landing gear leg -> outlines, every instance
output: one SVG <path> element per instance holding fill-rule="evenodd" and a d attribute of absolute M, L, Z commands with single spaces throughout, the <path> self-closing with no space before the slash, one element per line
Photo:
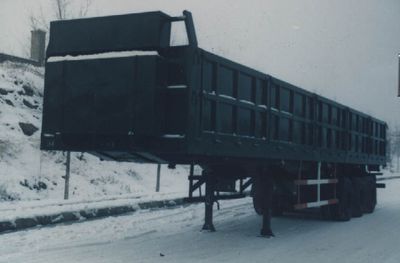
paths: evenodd
<path fill-rule="evenodd" d="M 261 233 L 260 231 L 261 236 L 268 237 L 273 237 L 275 236 L 272 231 L 271 226 L 271 212 L 269 211 L 264 211 L 263 215 L 263 219 Z"/>
<path fill-rule="evenodd" d="M 267 174 L 263 174 L 259 181 L 262 185 L 261 189 L 264 191 L 262 191 L 263 199 L 263 213 L 262 228 L 260 234 L 264 237 L 274 237 L 271 226 L 271 211 L 272 207 L 273 191 L 273 183 L 272 176 L 271 176 Z"/>
<path fill-rule="evenodd" d="M 211 232 L 215 232 L 215 228 L 213 224 L 213 204 L 215 200 L 214 193 L 215 185 L 215 181 L 213 177 L 208 174 L 206 174 L 206 181 L 205 188 L 206 186 L 205 201 L 205 222 L 203 226 L 202 230 L 210 231 Z"/>

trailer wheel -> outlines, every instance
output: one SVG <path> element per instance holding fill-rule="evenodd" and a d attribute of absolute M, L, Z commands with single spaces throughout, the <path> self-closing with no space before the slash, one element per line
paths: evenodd
<path fill-rule="evenodd" d="M 323 220 L 335 220 L 336 218 L 334 216 L 332 211 L 333 209 L 332 205 L 324 205 L 326 206 L 321 206 L 320 209 L 321 216 Z"/>
<path fill-rule="evenodd" d="M 266 198 L 269 199 L 265 195 L 268 189 L 266 187 L 268 186 L 258 177 L 254 177 L 252 186 L 251 190 L 251 194 L 253 201 L 253 205 L 255 212 L 259 215 L 263 215 L 264 208 L 265 206 Z M 279 199 L 279 195 L 273 193 L 272 200 L 268 201 L 269 206 L 272 206 L 270 207 L 271 213 L 275 216 L 277 216 L 282 215 L 283 211 L 280 200 Z"/>
<path fill-rule="evenodd" d="M 368 176 L 363 178 L 364 179 L 363 190 L 364 195 L 363 196 L 363 204 L 362 206 L 363 212 L 368 213 L 373 213 L 377 202 L 377 198 L 375 182 L 375 178 L 372 176 Z"/>
<path fill-rule="evenodd" d="M 263 208 L 262 210 L 263 204 L 262 196 L 257 191 L 257 184 L 258 184 L 256 179 L 254 179 L 254 181 L 252 185 L 251 192 L 252 199 L 253 203 L 253 206 L 255 211 L 258 215 L 262 215 L 263 213 L 262 214 Z"/>
<path fill-rule="evenodd" d="M 263 214 L 262 211 L 263 211 L 262 208 L 262 200 L 256 196 L 253 196 L 253 206 L 255 211 L 258 215 L 262 215 Z"/>
<path fill-rule="evenodd" d="M 362 210 L 362 203 L 363 203 L 362 199 L 364 198 L 363 193 L 363 178 L 355 177 L 351 179 L 352 189 L 351 208 L 352 213 L 352 217 L 361 217 L 363 213 Z"/>
<path fill-rule="evenodd" d="M 263 215 L 263 199 L 258 195 L 253 195 L 253 205 L 255 212 L 259 215 Z M 274 201 L 273 205 L 271 210 L 272 216 L 282 216 L 283 212 L 283 208 L 279 205 L 279 203 Z"/>
<path fill-rule="evenodd" d="M 352 215 L 352 186 L 351 181 L 347 178 L 342 177 L 339 181 L 337 187 L 337 197 L 339 201 L 337 204 L 330 206 L 330 213 L 332 217 L 332 219 L 340 221 L 348 221 L 351 219 Z"/>
<path fill-rule="evenodd" d="M 274 193 L 273 195 L 272 204 L 271 213 L 273 217 L 279 217 L 283 215 L 284 211 L 283 200 L 283 196 L 277 193 Z"/>
<path fill-rule="evenodd" d="M 368 182 L 366 182 L 366 178 L 362 178 L 362 185 L 360 195 L 361 205 L 361 209 L 362 213 L 367 213 L 369 202 L 369 197 L 370 199 L 368 192 Z"/>

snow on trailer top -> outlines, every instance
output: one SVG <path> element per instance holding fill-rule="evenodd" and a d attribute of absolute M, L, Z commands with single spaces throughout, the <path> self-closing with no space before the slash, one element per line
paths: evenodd
<path fill-rule="evenodd" d="M 84 55 L 70 56 L 72 55 L 60 56 L 56 56 L 48 58 L 47 62 L 52 63 L 50 62 L 71 61 L 86 60 L 99 59 L 120 58 L 124 57 L 145 56 L 159 56 L 159 53 L 156 51 L 146 51 L 137 50 L 133 51 L 129 51 L 113 52 L 108 52 L 96 54 Z"/>

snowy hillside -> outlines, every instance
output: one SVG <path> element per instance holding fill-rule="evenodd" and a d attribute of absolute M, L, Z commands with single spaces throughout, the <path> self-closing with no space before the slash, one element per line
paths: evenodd
<path fill-rule="evenodd" d="M 7 62 L 0 65 L 0 201 L 44 199 L 59 199 L 63 198 L 65 163 L 66 156 L 61 153 L 39 151 L 44 69 L 36 67 Z M 156 165 L 145 165 L 130 163 L 102 162 L 95 157 L 87 154 L 73 153 L 71 157 L 71 173 L 70 198 L 75 199 L 86 199 L 125 194 L 141 195 L 154 193 L 156 174 Z M 169 170 L 163 165 L 161 173 L 161 192 L 178 192 L 184 194 L 187 190 L 187 179 L 188 171 L 186 167 L 178 167 L 174 170 Z"/>

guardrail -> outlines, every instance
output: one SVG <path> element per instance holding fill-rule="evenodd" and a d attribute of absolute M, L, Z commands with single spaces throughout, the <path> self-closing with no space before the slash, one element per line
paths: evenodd
<path fill-rule="evenodd" d="M 42 66 L 39 62 L 32 60 L 19 57 L 6 54 L 2 53 L 0 53 L 0 63 L 2 63 L 8 61 L 20 63 L 29 64 L 35 66 Z"/>

